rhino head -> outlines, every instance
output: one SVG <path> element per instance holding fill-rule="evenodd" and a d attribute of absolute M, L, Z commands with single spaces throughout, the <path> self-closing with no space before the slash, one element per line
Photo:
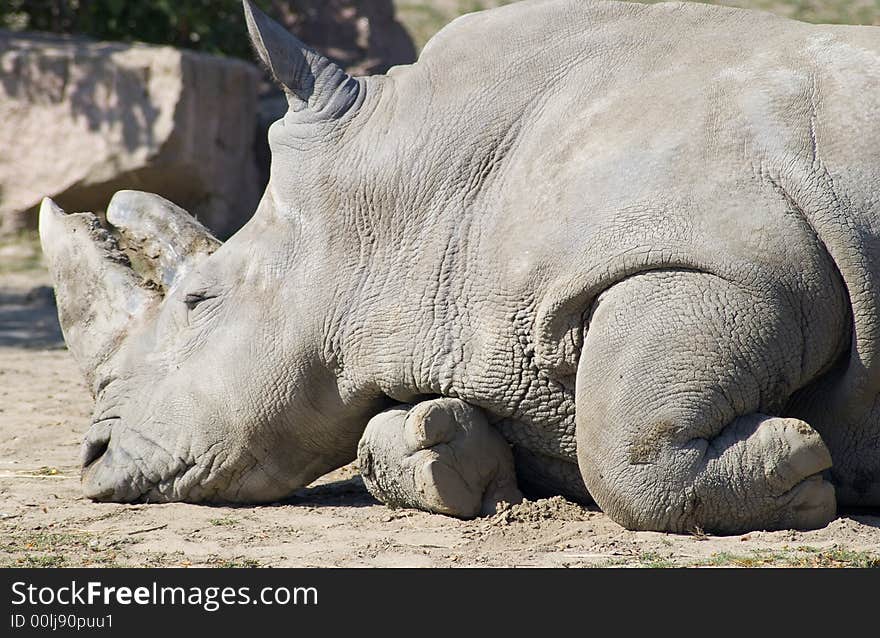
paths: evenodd
<path fill-rule="evenodd" d="M 350 179 L 339 153 L 342 138 L 355 129 L 365 105 L 373 78 L 356 79 L 302 43 L 245 1 L 250 36 L 257 53 L 286 92 L 290 107 L 284 118 L 272 126 L 269 137 L 274 159 L 270 183 L 254 218 L 223 245 L 184 211 L 155 195 L 126 191 L 116 194 L 108 208 L 106 229 L 92 213 L 68 214 L 46 199 L 40 213 L 40 236 L 55 284 L 60 319 L 67 344 L 82 370 L 97 405 L 82 448 L 82 482 L 88 498 L 109 501 L 259 502 L 277 499 L 354 459 L 366 409 L 373 410 L 378 394 L 360 393 L 339 383 L 337 352 L 330 327 L 342 305 L 347 265 L 335 257 L 346 239 L 331 231 L 343 202 L 333 181 Z"/>

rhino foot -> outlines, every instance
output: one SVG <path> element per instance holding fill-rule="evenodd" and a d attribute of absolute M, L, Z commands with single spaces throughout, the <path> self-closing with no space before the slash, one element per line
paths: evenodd
<path fill-rule="evenodd" d="M 511 450 L 501 435 L 489 425 L 481 411 L 457 399 L 439 398 L 414 405 L 405 405 L 386 410 L 370 420 L 358 447 L 358 460 L 366 486 L 377 499 L 392 507 L 407 507 L 464 518 L 495 513 L 500 502 L 517 503 L 523 499 L 517 486 Z"/>
<path fill-rule="evenodd" d="M 706 465 L 695 481 L 693 490 L 701 505 L 694 508 L 694 526 L 736 533 L 751 529 L 815 529 L 826 526 L 836 515 L 835 488 L 822 476 L 832 465 L 830 453 L 817 432 L 806 423 L 797 419 L 753 414 L 741 417 L 729 425 L 711 442 L 706 455 Z M 724 513 L 736 508 L 737 516 Z"/>
<path fill-rule="evenodd" d="M 806 421 L 777 414 L 788 410 L 785 396 L 816 373 L 803 371 L 810 350 L 803 351 L 800 319 L 767 311 L 775 306 L 774 293 L 758 292 L 714 275 L 684 271 L 638 275 L 608 289 L 594 310 L 585 339 L 577 379 L 577 453 L 585 484 L 605 513 L 628 529 L 685 533 L 698 529 L 721 534 L 736 534 L 755 530 L 814 529 L 827 525 L 836 515 L 835 488 L 825 478 L 833 459 L 819 432 Z M 834 348 L 828 347 L 816 361 L 835 361 Z"/>

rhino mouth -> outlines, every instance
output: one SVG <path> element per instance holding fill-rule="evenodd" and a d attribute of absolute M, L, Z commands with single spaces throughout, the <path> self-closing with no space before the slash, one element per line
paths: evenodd
<path fill-rule="evenodd" d="M 179 480 L 185 469 L 179 461 L 159 448 L 151 441 L 147 441 L 127 428 L 120 417 L 109 417 L 93 423 L 82 443 L 81 454 L 81 482 L 85 497 L 98 502 L 163 502 L 180 499 L 180 487 Z"/>

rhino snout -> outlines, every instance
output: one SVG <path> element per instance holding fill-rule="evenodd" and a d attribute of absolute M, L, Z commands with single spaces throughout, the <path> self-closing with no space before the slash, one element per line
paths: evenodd
<path fill-rule="evenodd" d="M 88 499 L 104 502 L 135 502 L 143 500 L 157 501 L 172 500 L 164 492 L 176 487 L 176 480 L 180 473 L 179 463 L 171 459 L 167 453 L 125 427 L 121 418 L 113 418 L 94 423 L 84 438 L 81 449 L 81 481 L 84 494 Z"/>

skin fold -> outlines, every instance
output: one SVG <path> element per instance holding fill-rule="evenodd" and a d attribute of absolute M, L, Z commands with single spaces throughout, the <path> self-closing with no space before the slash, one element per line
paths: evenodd
<path fill-rule="evenodd" d="M 880 28 L 810 25 L 757 12 L 687 3 L 650 5 L 570 0 L 531 0 L 459 18 L 430 40 L 417 63 L 365 78 L 352 78 L 244 2 L 254 49 L 287 93 L 291 109 L 268 132 L 273 158 L 270 183 L 253 220 L 222 246 L 174 205 L 150 194 L 122 192 L 109 205 L 107 230 L 88 214 L 67 215 L 46 201 L 39 221 L 65 335 L 96 397 L 95 417 L 83 447 L 83 487 L 90 499 L 121 501 L 262 502 L 276 500 L 358 456 L 370 491 L 387 503 L 467 517 L 522 498 L 518 488 L 594 501 L 627 528 L 681 532 L 820 527 L 835 516 L 837 505 L 880 506 L 880 316 Z"/>

